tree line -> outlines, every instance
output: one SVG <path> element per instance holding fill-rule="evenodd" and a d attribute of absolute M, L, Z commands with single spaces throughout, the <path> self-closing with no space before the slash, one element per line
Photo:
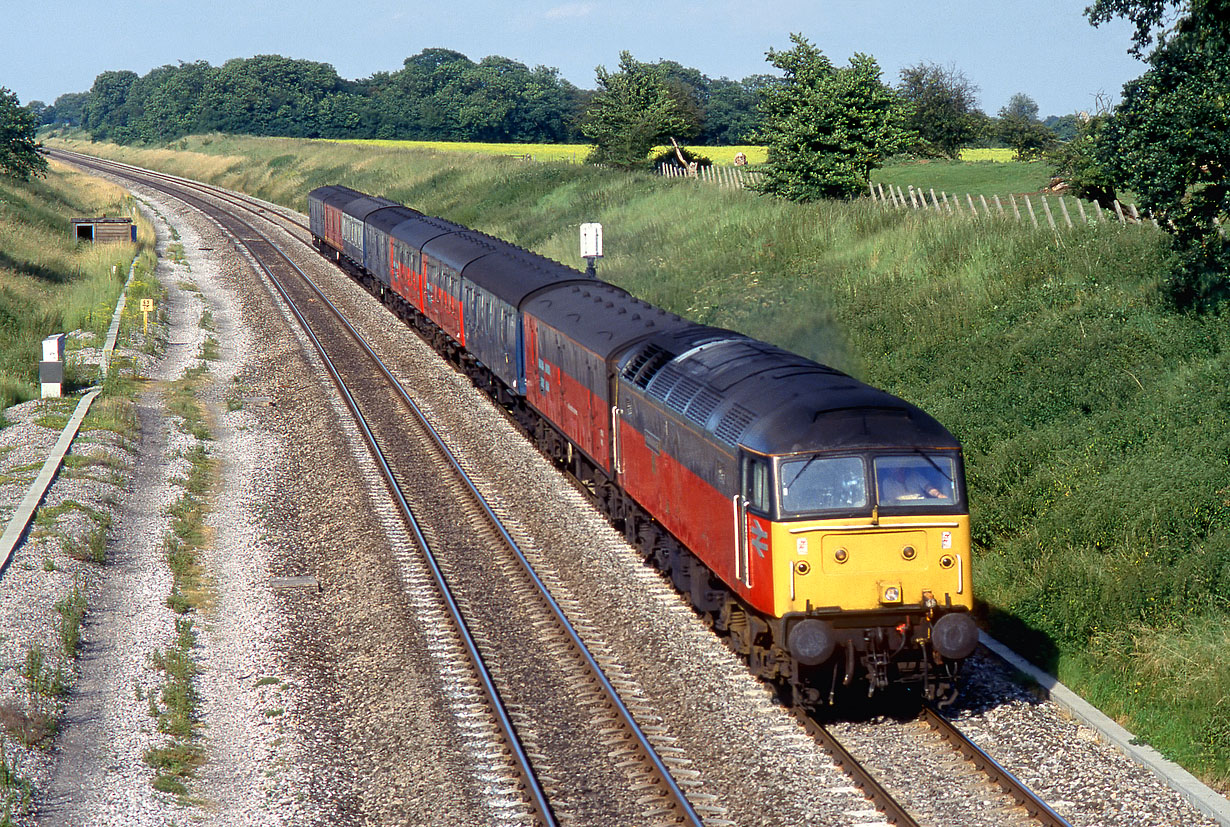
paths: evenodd
<path fill-rule="evenodd" d="M 594 100 L 613 76 L 648 70 L 658 78 L 677 116 L 673 137 L 703 145 L 730 145 L 754 142 L 761 126 L 764 95 L 783 79 L 768 72 L 737 80 L 711 77 L 669 59 L 648 63 L 621 59 L 619 73 L 597 68 L 598 91 L 578 88 L 547 66 L 530 67 L 506 57 L 490 56 L 476 62 L 456 51 L 432 47 L 406 59 L 399 70 L 352 81 L 341 78 L 330 64 L 271 55 L 234 59 L 216 67 L 202 61 L 157 67 L 143 76 L 127 70 L 103 72 L 88 91 L 61 95 L 50 106 L 36 100 L 29 105 L 39 124 L 85 128 L 95 139 L 126 143 L 156 143 L 210 131 L 267 136 L 315 138 L 365 138 L 532 143 L 584 142 Z M 977 110 L 977 89 L 957 70 L 924 63 L 902 71 L 901 84 L 892 91 L 912 106 L 911 124 L 921 139 L 916 152 L 954 156 L 961 147 L 975 143 L 1012 146 L 1026 154 L 1063 136 L 1063 117 L 1038 122 L 1036 105 L 1023 93 L 1024 109 L 1011 102 L 996 120 Z M 1007 110 L 1028 113 L 1022 129 L 1004 131 L 1000 126 Z"/>
<path fill-rule="evenodd" d="M 37 102 L 30 105 L 41 124 L 85 128 L 95 139 L 126 143 L 155 143 L 210 131 L 267 136 L 314 138 L 353 138 L 534 143 L 583 142 L 580 125 L 594 93 L 571 84 L 552 67 L 533 67 L 502 56 L 490 56 L 476 62 L 456 51 L 432 47 L 406 59 L 401 69 L 354 81 L 342 79 L 330 64 L 268 55 L 230 60 L 217 68 L 203 61 L 158 67 L 141 77 L 129 70 L 100 73 L 89 91 L 62 95 L 50 106 Z M 747 142 L 753 129 L 759 76 L 740 81 L 716 79 L 668 60 L 659 64 L 669 76 L 672 91 L 691 114 L 692 137 L 704 143 L 725 144 Z"/>
<path fill-rule="evenodd" d="M 1175 261 L 1167 282 L 1177 306 L 1208 308 L 1230 299 L 1230 249 L 1225 232 L 1230 212 L 1230 0 L 1097 0 L 1085 12 L 1094 26 L 1120 16 L 1136 24 L 1133 53 L 1146 59 L 1149 71 L 1124 87 L 1123 102 L 1117 108 L 1039 120 L 1037 103 L 1018 93 L 992 119 L 977 107 L 977 88 L 957 69 L 925 62 L 902 70 L 897 86 L 887 84 L 874 57 L 859 53 L 839 67 L 800 34 L 792 35 L 792 49 L 767 51 L 767 60 L 778 73 L 717 80 L 672 61 L 642 62 L 623 51 L 617 71 L 596 68 L 597 90 L 580 90 L 547 66 L 533 68 L 497 55 L 475 63 L 459 52 L 431 48 L 405 60 L 402 70 L 357 81 L 343 80 L 329 64 L 271 56 L 232 60 L 217 68 L 201 62 L 159 67 L 140 77 L 129 71 L 103 72 L 88 92 L 63 95 L 50 106 L 37 102 L 21 109 L 8 89 L 0 89 L 0 172 L 22 176 L 41 172 L 33 128 L 38 123 L 84 127 L 95 139 L 153 143 L 208 131 L 291 137 L 348 137 L 507 142 L 593 142 L 590 161 L 623 168 L 649 167 L 651 148 L 675 138 L 708 145 L 761 143 L 769 149 L 760 191 L 794 200 L 853 197 L 865 190 L 872 170 L 901 152 L 954 158 L 965 145 L 996 143 L 1014 148 L 1019 159 L 1045 156 L 1078 195 L 1109 203 L 1119 189 L 1131 189 L 1170 235 Z"/>

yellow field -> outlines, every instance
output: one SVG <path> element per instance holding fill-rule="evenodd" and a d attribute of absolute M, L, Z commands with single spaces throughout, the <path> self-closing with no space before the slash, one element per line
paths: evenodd
<path fill-rule="evenodd" d="M 1015 160 L 1014 149 L 1002 147 L 1000 148 L 967 148 L 960 151 L 959 158 L 963 161 L 980 161 L 1009 162 Z"/>
<path fill-rule="evenodd" d="M 477 154 L 515 156 L 529 156 L 532 160 L 543 162 L 558 161 L 581 164 L 592 148 L 589 144 L 545 144 L 458 142 L 367 139 L 341 139 L 336 142 L 342 143 Z M 735 154 L 744 152 L 750 165 L 763 164 L 767 159 L 767 149 L 762 146 L 732 146 L 708 147 L 687 145 L 687 148 L 710 158 L 715 164 L 733 166 Z M 1006 162 L 1014 160 L 1014 151 L 1009 148 L 969 148 L 961 150 L 960 159 L 964 161 L 983 161 Z M 659 146 L 652 151 L 654 155 L 667 150 L 669 146 Z"/>
<path fill-rule="evenodd" d="M 527 156 L 536 161 L 560 161 L 580 164 L 593 148 L 587 144 L 541 144 L 422 141 L 365 139 L 346 139 L 337 141 L 343 143 L 478 154 L 517 156 Z M 718 164 L 733 165 L 735 154 L 741 151 L 747 155 L 750 164 L 764 163 L 766 156 L 765 147 L 752 146 L 699 147 L 687 147 L 706 156 Z M 669 147 L 659 147 L 654 149 L 654 154 L 664 151 Z"/>

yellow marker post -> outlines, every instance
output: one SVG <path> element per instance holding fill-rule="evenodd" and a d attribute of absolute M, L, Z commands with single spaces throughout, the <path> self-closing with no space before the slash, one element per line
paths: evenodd
<path fill-rule="evenodd" d="M 141 298 L 141 310 L 143 314 L 143 335 L 147 333 L 148 327 L 148 314 L 154 310 L 154 301 L 150 298 Z"/>

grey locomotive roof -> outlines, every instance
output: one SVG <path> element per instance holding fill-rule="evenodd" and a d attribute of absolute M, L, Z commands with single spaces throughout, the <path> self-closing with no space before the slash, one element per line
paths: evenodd
<path fill-rule="evenodd" d="M 609 359 L 633 342 L 644 337 L 690 325 L 691 323 L 674 314 L 635 298 L 621 288 L 601 281 L 586 279 L 545 289 L 529 298 L 523 306 L 522 311 L 540 319 L 604 359 Z"/>
<path fill-rule="evenodd" d="M 959 443 L 937 421 L 913 405 L 836 370 L 741 334 L 695 325 L 691 328 L 644 340 L 621 357 L 620 367 L 625 379 L 645 389 L 647 394 L 731 445 L 740 444 L 765 454 L 892 447 L 959 448 Z"/>

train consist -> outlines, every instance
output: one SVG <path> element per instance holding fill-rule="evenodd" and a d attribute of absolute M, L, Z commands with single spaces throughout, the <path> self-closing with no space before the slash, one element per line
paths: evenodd
<path fill-rule="evenodd" d="M 317 249 L 353 276 L 503 405 L 545 452 L 586 486 L 616 527 L 659 568 L 761 676 L 790 685 L 796 703 L 832 703 L 840 686 L 864 683 L 869 694 L 899 684 L 940 703 L 953 698 L 958 667 L 978 643 L 972 608 L 969 520 L 960 444 L 938 422 L 915 406 L 830 368 L 741 334 L 690 322 L 576 270 L 460 225 L 346 187 L 326 185 L 308 195 L 311 232 Z"/>

